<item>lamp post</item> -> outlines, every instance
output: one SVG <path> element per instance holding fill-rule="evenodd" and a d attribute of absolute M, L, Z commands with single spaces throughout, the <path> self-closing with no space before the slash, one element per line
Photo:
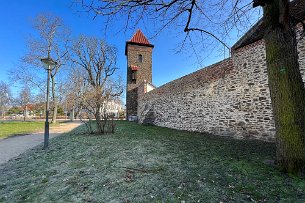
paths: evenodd
<path fill-rule="evenodd" d="M 45 58 L 41 59 L 41 61 L 44 65 L 44 66 L 47 71 L 47 87 L 46 104 L 46 119 L 45 124 L 44 141 L 44 145 L 43 149 L 47 149 L 48 148 L 49 134 L 49 123 L 48 119 L 49 115 L 49 99 L 50 83 L 51 71 L 56 64 L 57 66 L 57 62 L 52 59 L 49 57 L 47 58 Z"/>

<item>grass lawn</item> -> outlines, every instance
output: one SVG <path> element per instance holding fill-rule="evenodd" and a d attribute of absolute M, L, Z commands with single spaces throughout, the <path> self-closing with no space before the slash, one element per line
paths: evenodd
<path fill-rule="evenodd" d="M 117 125 L 117 132 L 113 135 L 91 136 L 83 135 L 84 125 L 70 133 L 58 137 L 50 141 L 50 149 L 46 151 L 41 150 L 41 146 L 29 151 L 4 165 L 0 170 L 0 202 L 132 202 L 269 202 L 305 202 L 305 180 L 289 176 L 281 173 L 273 166 L 264 162 L 275 158 L 275 148 L 274 144 L 254 140 L 250 141 L 238 140 L 164 128 L 152 126 L 143 126 L 128 122 L 120 121 Z"/>
<path fill-rule="evenodd" d="M 0 138 L 4 138 L 15 135 L 19 135 L 26 134 L 38 131 L 44 129 L 44 122 L 36 121 L 25 121 L 27 122 L 19 121 L 12 121 L 6 122 L 0 122 Z M 52 123 L 51 126 L 53 125 Z"/>
<path fill-rule="evenodd" d="M 0 138 L 4 138 L 9 136 L 23 134 L 34 132 L 40 130 L 42 130 L 44 127 L 44 122 L 32 122 L 28 121 L 28 122 L 17 121 L 13 121 L 11 122 L 0 122 Z"/>

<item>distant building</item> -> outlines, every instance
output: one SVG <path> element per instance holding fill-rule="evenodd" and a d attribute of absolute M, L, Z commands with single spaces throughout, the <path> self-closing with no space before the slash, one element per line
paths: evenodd
<path fill-rule="evenodd" d="M 120 113 L 123 113 L 125 111 L 122 103 L 120 100 L 113 100 L 109 101 L 106 105 L 106 110 L 109 116 L 113 116 L 114 118 L 118 118 L 120 117 Z"/>

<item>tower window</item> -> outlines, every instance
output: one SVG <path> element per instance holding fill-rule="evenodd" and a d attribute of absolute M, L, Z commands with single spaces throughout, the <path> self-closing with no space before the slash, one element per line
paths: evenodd
<path fill-rule="evenodd" d="M 141 64 L 143 60 L 143 57 L 140 53 L 138 56 L 138 60 Z"/>
<path fill-rule="evenodd" d="M 136 83 L 136 79 L 137 75 L 136 72 L 138 71 L 132 71 L 131 75 L 132 79 L 131 77 L 133 83 Z"/>

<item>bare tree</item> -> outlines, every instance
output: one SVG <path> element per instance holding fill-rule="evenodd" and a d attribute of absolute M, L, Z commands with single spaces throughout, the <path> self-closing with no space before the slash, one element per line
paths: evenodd
<path fill-rule="evenodd" d="M 41 120 L 42 117 L 44 113 L 45 115 L 45 106 L 46 108 L 45 101 L 45 94 L 43 92 L 39 92 L 32 96 L 33 97 L 32 101 L 34 101 L 33 111 L 34 110 L 37 117 L 38 115 Z"/>
<path fill-rule="evenodd" d="M 86 73 L 83 69 L 78 66 L 76 66 L 72 65 L 70 71 L 70 73 L 68 79 L 66 84 L 65 82 L 65 104 L 67 109 L 69 109 L 70 113 L 71 120 L 74 119 L 75 114 L 76 115 L 80 115 L 80 114 L 82 107 L 83 94 L 85 91 L 85 79 L 84 75 L 86 75 Z M 89 130 L 90 134 L 91 133 L 93 131 Z M 80 120 L 81 119 L 83 121 L 81 116 Z"/>
<path fill-rule="evenodd" d="M 52 123 L 56 122 L 57 109 L 58 103 L 58 97 L 57 92 L 58 88 L 56 86 L 58 78 L 59 71 L 64 67 L 67 61 L 68 53 L 67 49 L 69 41 L 69 33 L 68 29 L 64 25 L 61 18 L 55 16 L 51 14 L 41 14 L 36 17 L 33 21 L 33 28 L 37 33 L 36 37 L 30 37 L 27 42 L 28 52 L 21 60 L 22 64 L 16 69 L 11 72 L 11 77 L 38 89 L 43 92 L 45 92 L 45 74 L 46 76 L 45 70 L 42 69 L 42 65 L 40 59 L 43 58 L 50 57 L 57 62 L 57 64 L 52 71 L 51 76 L 51 92 L 53 107 Z"/>
<path fill-rule="evenodd" d="M 2 117 L 4 120 L 5 116 L 5 110 L 7 106 L 7 104 L 8 106 L 11 100 L 11 92 L 10 88 L 8 84 L 2 81 L 0 81 L 0 106 L 2 114 Z"/>
<path fill-rule="evenodd" d="M 99 15 L 107 16 L 108 28 L 112 22 L 118 19 L 126 19 L 123 29 L 127 30 L 129 28 L 133 29 L 139 25 L 148 24 L 154 27 L 152 37 L 156 36 L 163 31 L 172 31 L 175 26 L 175 32 L 179 32 L 180 37 L 180 32 L 185 32 L 184 38 L 181 44 L 179 52 L 186 48 L 191 49 L 199 60 L 200 56 L 198 49 L 205 49 L 208 47 L 218 48 L 221 50 L 225 49 L 225 52 L 230 52 L 230 42 L 236 33 L 241 33 L 252 25 L 261 15 L 261 9 L 252 10 L 252 0 L 235 0 L 231 1 L 227 0 L 204 1 L 186 0 L 147 0 L 143 1 L 123 0 L 116 1 L 108 0 L 97 1 L 93 0 L 74 0 L 81 4 L 86 11 L 94 13 L 94 18 Z"/>
<path fill-rule="evenodd" d="M 303 25 L 304 32 L 304 19 L 299 19 L 294 16 L 295 12 L 302 13 L 303 17 L 305 12 L 304 0 L 246 0 L 248 1 L 236 0 L 231 1 L 225 0 L 207 1 L 185 0 L 146 0 L 142 1 L 126 0 L 103 0 L 99 1 L 89 0 L 81 0 L 83 7 L 97 15 L 103 15 L 112 18 L 120 16 L 127 16 L 127 23 L 137 23 L 143 20 L 156 20 L 161 26 L 158 31 L 173 25 L 182 26 L 187 38 L 191 32 L 196 32 L 202 35 L 209 36 L 213 38 L 229 49 L 224 39 L 232 28 L 239 28 L 242 24 L 249 25 L 248 13 L 254 11 L 251 7 L 263 7 L 263 22 L 265 29 L 264 38 L 266 47 L 267 65 L 269 80 L 269 84 L 276 128 L 277 160 L 278 165 L 283 171 L 295 174 L 305 174 L 305 89 L 299 69 L 295 28 L 296 23 Z M 290 13 L 291 6 L 299 7 L 299 10 Z M 189 38 L 191 43 L 193 38 Z"/>
<path fill-rule="evenodd" d="M 102 40 L 92 37 L 80 36 L 73 44 L 71 48 L 71 60 L 76 66 L 80 68 L 86 73 L 83 80 L 83 91 L 80 96 L 82 105 L 87 111 L 89 115 L 93 114 L 96 120 L 99 133 L 105 133 L 105 123 L 107 118 L 106 109 L 106 104 L 109 100 L 122 94 L 123 90 L 121 82 L 115 75 L 117 69 L 116 62 L 117 58 L 116 53 L 116 49 L 108 44 Z"/>
<path fill-rule="evenodd" d="M 22 108 L 23 106 L 24 121 L 26 121 L 27 113 L 28 115 L 27 110 L 27 106 L 31 101 L 32 96 L 31 93 L 30 89 L 26 84 L 22 89 L 20 93 L 19 99 L 19 103 Z"/>

